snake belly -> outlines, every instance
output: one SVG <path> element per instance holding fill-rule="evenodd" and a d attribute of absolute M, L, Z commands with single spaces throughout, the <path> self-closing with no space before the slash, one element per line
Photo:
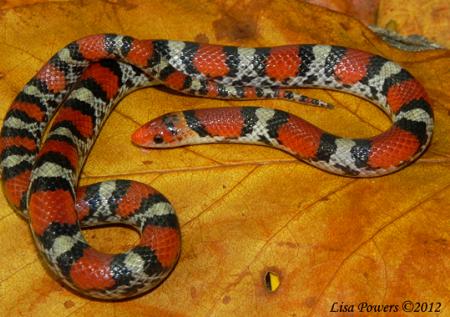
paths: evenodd
<path fill-rule="evenodd" d="M 148 216 L 145 221 L 139 215 L 133 222 L 132 217 L 138 208 L 116 213 L 107 197 L 126 195 L 126 190 L 116 191 L 110 188 L 139 187 L 133 183 L 101 183 L 81 192 L 92 193 L 94 203 L 87 212 L 75 205 L 88 206 L 87 202 L 75 203 L 75 188 L 80 169 L 104 120 L 112 107 L 126 92 L 138 87 L 159 84 L 183 93 L 212 98 L 247 99 L 277 98 L 321 106 L 328 104 L 285 89 L 291 87 L 318 87 L 351 93 L 371 101 L 391 116 L 394 126 L 382 138 L 370 140 L 370 145 L 359 141 L 343 144 L 342 139 L 318 132 L 315 148 L 309 159 L 326 168 L 332 165 L 331 172 L 347 175 L 372 176 L 394 171 L 418 157 L 430 142 L 434 123 L 429 99 L 421 84 L 399 65 L 382 57 L 354 49 L 325 45 L 293 45 L 268 48 L 248 48 L 166 40 L 139 40 L 126 35 L 100 34 L 86 37 L 71 43 L 56 53 L 25 86 L 12 103 L 5 117 L 0 135 L 1 168 L 5 194 L 8 200 L 17 210 L 28 218 L 38 248 L 49 266 L 67 285 L 88 296 L 117 299 L 136 295 L 155 286 L 153 278 L 159 274 L 166 275 L 178 257 L 179 240 L 178 223 L 171 208 L 159 193 L 151 191 L 136 197 L 142 202 L 127 205 L 144 205 L 153 211 L 153 205 L 162 205 L 161 211 L 137 212 Z M 80 233 L 79 221 L 84 224 L 125 221 L 144 231 L 149 226 L 161 232 L 161 239 L 144 238 L 144 232 L 139 246 L 147 248 L 145 252 L 133 250 L 121 255 L 108 255 L 95 250 L 88 245 Z M 366 160 L 377 141 L 382 149 L 408 143 L 400 158 L 393 159 L 384 157 L 386 151 L 377 151 L 381 163 L 373 165 Z M 43 133 L 54 114 L 64 100 L 68 105 L 62 109 L 49 135 L 47 144 L 40 146 Z M 350 165 L 335 164 L 332 158 L 337 153 L 353 158 Z M 252 120 L 263 120 L 256 110 Z M 98 201 L 106 202 L 106 210 Z"/>

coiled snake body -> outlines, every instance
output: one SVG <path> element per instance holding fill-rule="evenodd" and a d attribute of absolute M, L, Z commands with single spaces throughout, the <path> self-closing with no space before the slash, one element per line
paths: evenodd
<path fill-rule="evenodd" d="M 85 37 L 71 43 L 56 53 L 26 85 L 14 100 L 5 117 L 0 137 L 1 167 L 5 194 L 11 204 L 28 219 L 37 245 L 52 271 L 73 289 L 92 297 L 116 299 L 134 296 L 155 287 L 174 267 L 180 252 L 180 232 L 177 218 L 171 205 L 160 193 L 139 183 L 122 180 L 99 183 L 77 189 L 76 184 L 81 167 L 103 123 L 117 101 L 130 91 L 140 87 L 161 84 L 179 92 L 206 97 L 244 99 L 279 98 L 325 107 L 326 103 L 288 91 L 285 87 L 320 87 L 348 92 L 372 101 L 390 115 L 394 124 L 388 131 L 369 139 L 347 139 L 334 136 L 290 114 L 277 110 L 251 107 L 201 110 L 166 115 L 149 123 L 132 136 L 135 143 L 150 146 L 169 146 L 209 142 L 248 142 L 275 146 L 329 172 L 350 176 L 377 176 L 395 171 L 417 158 L 429 144 L 434 124 L 429 100 L 421 84 L 398 65 L 382 57 L 343 47 L 323 45 L 296 45 L 267 48 L 245 48 L 163 40 L 140 40 L 110 33 Z M 141 231 L 141 241 L 128 252 L 117 254 L 104 254 L 90 247 L 81 234 L 80 226 L 125 222 Z M 58 113 L 44 143 L 40 145 L 44 130 L 63 101 L 64 105 Z"/>

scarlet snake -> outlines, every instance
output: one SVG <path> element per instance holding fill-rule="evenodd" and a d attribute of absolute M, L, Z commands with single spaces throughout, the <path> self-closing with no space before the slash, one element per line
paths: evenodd
<path fill-rule="evenodd" d="M 259 108 L 232 108 L 216 110 L 199 110 L 167 115 L 153 121 L 134 135 L 133 142 L 154 146 L 185 144 L 189 142 L 254 142 L 279 147 L 316 166 L 334 173 L 351 176 L 378 176 L 395 171 L 411 162 L 425 150 L 430 141 L 434 124 L 432 109 L 425 91 L 418 81 L 398 65 L 382 57 L 343 47 L 323 45 L 294 45 L 270 48 L 245 48 L 162 40 L 140 40 L 120 35 L 102 34 L 87 37 L 71 43 L 56 53 L 26 85 L 13 102 L 5 117 L 0 137 L 2 176 L 5 194 L 11 204 L 29 220 L 36 244 L 52 271 L 73 289 L 92 297 L 116 299 L 134 296 L 155 287 L 166 277 L 177 261 L 180 250 L 180 235 L 178 222 L 172 207 L 161 194 L 138 183 L 126 181 L 109 181 L 76 190 L 76 184 L 81 167 L 103 123 L 117 101 L 134 88 L 158 84 L 189 94 L 217 98 L 251 99 L 264 98 L 279 98 L 322 106 L 327 104 L 283 89 L 287 87 L 316 87 L 334 89 L 354 94 L 372 101 L 390 115 L 394 123 L 391 129 L 370 139 L 344 139 L 325 132 L 300 119 L 282 111 Z M 79 223 L 84 226 L 102 223 L 126 222 L 142 232 L 140 243 L 125 254 L 103 254 L 89 246 L 82 236 Z M 65 106 L 59 111 L 44 145 L 40 145 L 43 132 L 63 100 Z M 76 195 L 86 198 L 75 203 Z"/>

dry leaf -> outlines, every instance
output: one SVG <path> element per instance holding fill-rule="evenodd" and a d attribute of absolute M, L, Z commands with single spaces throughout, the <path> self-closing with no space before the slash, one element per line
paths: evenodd
<path fill-rule="evenodd" d="M 369 136 L 388 128 L 390 122 L 376 107 L 353 96 L 323 90 L 301 89 L 304 93 L 337 105 L 334 111 L 314 109 L 283 101 L 232 102 L 184 96 L 153 88 L 141 90 L 125 98 L 108 120 L 84 168 L 81 184 L 120 177 L 147 182 L 168 196 L 178 211 L 183 233 L 182 256 L 174 272 L 163 285 L 147 295 L 128 301 L 113 303 L 93 301 L 78 296 L 63 287 L 49 275 L 39 259 L 26 222 L 14 213 L 2 197 L 0 201 L 0 314 L 7 316 L 27 315 L 40 316 L 212 316 L 349 316 L 345 313 L 330 313 L 334 302 L 357 305 L 362 302 L 400 306 L 400 312 L 389 316 L 406 316 L 401 307 L 404 300 L 442 302 L 440 317 L 449 315 L 450 255 L 449 236 L 450 218 L 450 117 L 449 113 L 450 53 L 444 50 L 419 53 L 405 53 L 390 47 L 352 18 L 318 7 L 294 1 L 274 0 L 250 1 L 54 1 L 14 8 L 9 0 L 9 7 L 0 12 L 0 99 L 2 117 L 13 99 L 27 81 L 52 54 L 69 42 L 88 34 L 110 32 L 127 34 L 140 38 L 165 38 L 250 46 L 266 46 L 297 43 L 328 43 L 363 49 L 397 61 L 409 70 L 424 84 L 433 102 L 436 119 L 435 135 L 428 151 L 416 163 L 393 175 L 372 179 L 351 179 L 328 174 L 305 164 L 282 152 L 264 147 L 237 145 L 208 145 L 169 150 L 144 151 L 130 144 L 130 133 L 147 120 L 169 111 L 193 108 L 233 105 L 262 105 L 292 112 L 331 132 L 347 136 Z M 138 239 L 129 229 L 86 230 L 87 238 L 104 251 L 124 250 Z M 271 294 L 265 287 L 265 275 L 268 270 L 280 275 L 280 287 Z M 363 316 L 388 316 L 382 313 L 370 313 Z"/>
<path fill-rule="evenodd" d="M 366 24 L 375 24 L 377 16 L 378 7 L 381 0 L 307 0 L 306 2 L 321 6 L 340 12 L 345 13 L 358 19 Z"/>
<path fill-rule="evenodd" d="M 381 27 L 393 27 L 394 30 L 402 34 L 409 35 L 417 34 L 425 36 L 430 40 L 448 48 L 450 47 L 450 38 L 449 34 L 450 24 L 450 2 L 447 0 L 420 0 L 408 1 L 406 6 L 404 0 L 381 0 L 379 5 L 377 24 Z"/>
<path fill-rule="evenodd" d="M 404 0 L 306 0 L 306 2 L 322 6 L 331 10 L 344 13 L 356 18 L 363 23 L 367 25 L 374 25 L 394 31 L 403 35 L 420 35 L 425 37 L 431 41 L 439 44 L 445 47 L 450 47 L 450 39 L 448 31 L 450 28 L 450 2 L 447 0 L 414 0 L 408 1 L 406 6 Z"/>

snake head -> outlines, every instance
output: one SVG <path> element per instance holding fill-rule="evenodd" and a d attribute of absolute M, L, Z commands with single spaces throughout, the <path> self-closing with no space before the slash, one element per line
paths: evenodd
<path fill-rule="evenodd" d="M 154 119 L 146 123 L 135 131 L 132 135 L 132 142 L 139 146 L 153 148 L 157 148 L 174 147 L 183 145 L 184 141 L 191 137 L 192 131 L 187 126 L 183 114 L 180 112 L 175 112 L 173 113 L 169 113 Z"/>

